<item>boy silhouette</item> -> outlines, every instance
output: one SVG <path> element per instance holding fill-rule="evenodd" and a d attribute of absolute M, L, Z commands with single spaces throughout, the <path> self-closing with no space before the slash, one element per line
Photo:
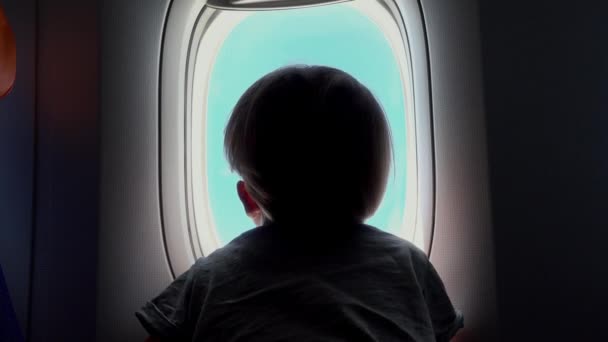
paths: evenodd
<path fill-rule="evenodd" d="M 440 278 L 424 253 L 409 242 L 364 223 L 377 209 L 384 193 L 392 158 L 390 130 L 382 108 L 368 89 L 347 73 L 333 68 L 318 66 L 290 66 L 269 73 L 246 90 L 234 108 L 225 131 L 224 147 L 230 165 L 244 180 L 237 182 L 237 192 L 246 212 L 259 227 L 249 230 L 208 256 L 200 259 L 158 296 L 146 304 L 136 315 L 155 341 L 449 341 L 463 325 L 462 315 L 452 306 Z"/>

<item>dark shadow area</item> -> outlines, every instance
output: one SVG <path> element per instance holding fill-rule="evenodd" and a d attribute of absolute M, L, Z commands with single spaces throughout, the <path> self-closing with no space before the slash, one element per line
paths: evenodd
<path fill-rule="evenodd" d="M 499 316 L 502 341 L 598 341 L 608 339 L 608 331 L 604 328 L 608 298 L 608 273 L 604 264 L 608 257 L 605 245 L 608 238 L 608 150 L 608 44 L 607 4 L 600 2 L 496 2 L 484 1 L 480 7 L 492 198 L 495 233 Z"/>

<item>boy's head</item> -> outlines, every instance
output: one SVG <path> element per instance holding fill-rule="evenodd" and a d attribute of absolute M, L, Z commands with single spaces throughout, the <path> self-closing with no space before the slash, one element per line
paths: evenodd
<path fill-rule="evenodd" d="M 236 105 L 226 127 L 224 144 L 226 155 L 232 169 L 238 172 L 245 181 L 238 184 L 238 192 L 248 214 L 252 217 L 261 210 L 266 220 L 305 223 L 317 219 L 361 222 L 373 214 L 379 205 L 385 190 L 392 154 L 390 129 L 382 108 L 368 89 L 347 73 L 334 68 L 318 66 L 291 66 L 276 70 L 261 78 L 245 91 Z"/>

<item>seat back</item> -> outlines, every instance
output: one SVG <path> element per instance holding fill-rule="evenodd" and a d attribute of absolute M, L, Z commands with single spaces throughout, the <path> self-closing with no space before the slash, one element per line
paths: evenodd
<path fill-rule="evenodd" d="M 24 341 L 15 312 L 13 309 L 12 303 L 0 264 L 0 341 L 5 342 L 24 342 Z"/>

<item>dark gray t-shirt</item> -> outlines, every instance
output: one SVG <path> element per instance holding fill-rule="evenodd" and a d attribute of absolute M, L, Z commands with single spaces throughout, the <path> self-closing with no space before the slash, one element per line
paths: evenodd
<path fill-rule="evenodd" d="M 448 341 L 463 325 L 463 317 L 452 305 L 447 295 L 442 281 L 424 253 L 409 242 L 370 226 L 362 224 L 339 229 L 316 227 L 319 232 L 301 229 L 295 232 L 287 227 L 271 224 L 247 231 L 224 247 L 199 260 L 159 295 L 144 306 L 135 314 L 151 335 L 173 341 L 383 341 Z"/>

